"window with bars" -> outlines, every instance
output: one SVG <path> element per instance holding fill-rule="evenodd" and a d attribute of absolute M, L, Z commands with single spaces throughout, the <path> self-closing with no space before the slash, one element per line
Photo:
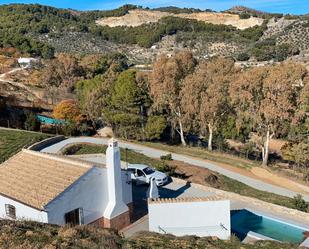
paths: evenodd
<path fill-rule="evenodd" d="M 5 204 L 5 206 L 6 216 L 13 219 L 16 219 L 16 210 L 15 206 L 9 204 Z"/>

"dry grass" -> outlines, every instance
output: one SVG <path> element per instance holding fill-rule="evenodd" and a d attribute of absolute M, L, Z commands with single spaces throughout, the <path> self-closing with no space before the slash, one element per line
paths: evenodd
<path fill-rule="evenodd" d="M 176 237 L 171 235 L 161 235 L 154 233 L 146 232 L 142 232 L 137 234 L 133 237 L 127 240 L 124 249 L 154 249 L 152 248 L 160 249 L 205 249 L 203 248 L 212 249 L 271 249 L 295 249 L 298 247 L 296 245 L 286 244 L 277 242 L 265 241 L 260 241 L 255 244 L 251 245 L 245 244 L 240 243 L 237 239 L 233 237 L 230 241 L 225 241 L 219 240 L 215 237 L 201 238 L 193 236 Z"/>
<path fill-rule="evenodd" d="M 193 236 L 177 237 L 170 235 L 163 235 L 147 232 L 141 232 L 128 239 L 122 238 L 116 231 L 98 228 L 90 226 L 63 227 L 26 221 L 18 222 L 0 220 L 0 248 L 9 249 L 59 249 L 124 249 L 205 249 L 203 248 L 213 249 L 296 249 L 297 245 L 286 244 L 277 242 L 265 241 L 260 241 L 253 245 L 242 244 L 234 237 L 229 241 L 223 241 L 214 237 L 202 238 Z"/>
<path fill-rule="evenodd" d="M 104 229 L 100 229 L 93 226 L 80 226 L 72 228 L 68 227 L 60 227 L 52 225 L 24 221 L 18 222 L 0 220 L 0 248 L 11 249 L 11 248 L 26 249 L 36 249 L 43 248 L 47 249 L 66 248 L 76 249 L 81 248 L 87 248 L 118 249 L 122 248 L 122 239 L 115 231 Z"/>

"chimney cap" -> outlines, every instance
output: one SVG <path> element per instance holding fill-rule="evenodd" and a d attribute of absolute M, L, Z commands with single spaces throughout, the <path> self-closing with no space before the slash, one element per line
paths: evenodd
<path fill-rule="evenodd" d="M 118 147 L 118 141 L 112 137 L 108 142 L 108 146 L 111 147 Z"/>

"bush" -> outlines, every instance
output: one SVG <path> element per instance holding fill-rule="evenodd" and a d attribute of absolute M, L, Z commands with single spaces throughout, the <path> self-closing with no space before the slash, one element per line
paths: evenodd
<path fill-rule="evenodd" d="M 242 13 L 239 15 L 240 19 L 248 19 L 252 16 L 250 14 L 246 13 Z"/>
<path fill-rule="evenodd" d="M 240 61 L 248 61 L 250 59 L 250 55 L 247 53 L 240 53 L 239 55 L 238 53 L 237 60 Z"/>
<path fill-rule="evenodd" d="M 205 177 L 205 182 L 211 186 L 215 188 L 219 188 L 220 186 L 220 182 L 219 177 L 215 174 L 211 173 L 211 174 Z"/>
<path fill-rule="evenodd" d="M 227 150 L 228 149 L 228 145 L 225 140 L 224 136 L 221 134 L 219 134 L 215 136 L 213 140 L 215 146 L 217 150 L 221 151 L 222 152 Z"/>
<path fill-rule="evenodd" d="M 63 155 L 75 155 L 82 147 L 82 145 L 81 144 L 78 144 L 74 145 L 70 145 L 70 146 L 63 149 L 62 152 Z"/>
<path fill-rule="evenodd" d="M 71 136 L 76 134 L 77 128 L 76 123 L 72 121 L 70 121 L 66 122 L 63 126 L 62 124 L 61 130 L 62 134 L 66 136 Z"/>
<path fill-rule="evenodd" d="M 170 152 L 169 154 L 161 156 L 160 159 L 163 160 L 170 161 L 174 159 L 172 159 L 172 155 Z"/>
<path fill-rule="evenodd" d="M 174 176 L 176 173 L 176 167 L 174 166 L 170 166 L 167 164 L 163 163 L 159 165 L 155 168 L 158 170 L 165 173 L 169 176 Z"/>
<path fill-rule="evenodd" d="M 298 194 L 293 198 L 292 202 L 295 208 L 296 209 L 304 212 L 308 212 L 309 208 L 309 204 L 303 199 L 302 195 Z"/>
<path fill-rule="evenodd" d="M 256 146 L 254 142 L 247 142 L 249 143 L 245 143 L 245 144 L 241 149 L 240 147 L 240 152 L 245 155 L 246 158 L 249 159 L 249 156 L 255 152 L 255 150 Z"/>

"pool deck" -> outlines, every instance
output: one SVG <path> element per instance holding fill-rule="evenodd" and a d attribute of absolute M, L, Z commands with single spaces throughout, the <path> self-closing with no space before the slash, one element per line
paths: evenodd
<path fill-rule="evenodd" d="M 253 212 L 270 218 L 275 219 L 281 222 L 287 223 L 294 226 L 300 227 L 305 230 L 309 232 L 309 225 L 304 223 L 304 221 L 299 217 L 291 215 L 287 216 L 286 216 L 275 211 L 265 210 L 259 206 L 254 205 L 254 204 L 242 202 L 238 200 L 237 201 L 231 200 L 231 210 L 235 210 L 246 209 Z"/>
<path fill-rule="evenodd" d="M 300 246 L 300 247 L 304 247 L 309 248 L 309 238 L 307 238 Z"/>

